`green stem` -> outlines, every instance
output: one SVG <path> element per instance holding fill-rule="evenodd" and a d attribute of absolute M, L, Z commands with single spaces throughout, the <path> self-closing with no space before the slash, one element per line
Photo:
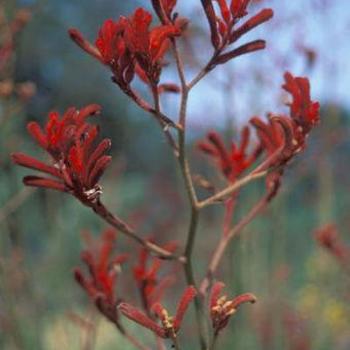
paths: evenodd
<path fill-rule="evenodd" d="M 215 350 L 217 342 L 218 336 L 218 335 L 216 332 L 213 337 L 212 341 L 210 345 L 209 350 Z"/>
<path fill-rule="evenodd" d="M 196 286 L 192 262 L 192 257 L 196 233 L 197 232 L 199 211 L 197 197 L 193 182 L 189 165 L 186 154 L 186 123 L 187 105 L 189 89 L 186 83 L 183 64 L 176 45 L 176 41 L 174 39 L 173 42 L 174 52 L 182 88 L 181 101 L 179 115 L 179 125 L 183 128 L 178 131 L 179 156 L 178 158 L 180 167 L 184 180 L 187 193 L 191 208 L 191 214 L 184 255 L 186 259 L 184 266 L 184 271 L 186 279 L 188 285 Z M 202 301 L 201 296 L 195 297 L 195 305 L 196 319 L 198 327 L 200 345 L 202 350 L 207 350 L 206 331 Z"/>

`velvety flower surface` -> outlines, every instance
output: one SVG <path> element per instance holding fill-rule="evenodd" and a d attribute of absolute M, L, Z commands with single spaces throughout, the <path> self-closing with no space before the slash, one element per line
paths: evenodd
<path fill-rule="evenodd" d="M 275 165 L 282 165 L 287 162 L 295 155 L 305 148 L 306 144 L 306 139 L 312 128 L 318 124 L 319 120 L 319 103 L 311 100 L 310 95 L 310 88 L 309 79 L 302 77 L 295 77 L 288 72 L 284 74 L 285 82 L 282 86 L 285 90 L 291 94 L 293 100 L 288 104 L 290 107 L 290 116 L 278 115 L 277 116 L 271 115 L 267 122 L 262 121 L 259 117 L 254 117 L 251 121 L 252 125 L 256 128 L 259 139 L 263 148 L 271 157 L 278 149 L 282 150 L 276 156 L 274 160 Z"/>
<path fill-rule="evenodd" d="M 149 12 L 140 7 L 129 17 L 120 17 L 117 21 L 110 19 L 106 20 L 100 29 L 94 46 L 86 40 L 78 30 L 72 28 L 69 32 L 73 41 L 88 53 L 109 67 L 113 73 L 113 79 L 121 88 L 126 94 L 131 94 L 130 84 L 134 77 L 135 73 L 144 81 L 153 86 L 158 84 L 160 75 L 163 65 L 163 58 L 169 48 L 171 38 L 181 35 L 181 27 L 175 21 L 174 25 L 169 19 L 162 24 L 151 28 L 152 16 Z M 175 5 L 172 1 L 163 2 L 165 11 L 164 16 L 170 16 L 170 13 Z M 159 9 L 160 1 L 155 3 Z"/>
<path fill-rule="evenodd" d="M 248 127 L 242 128 L 240 143 L 238 144 L 232 141 L 229 147 L 227 149 L 220 135 L 214 131 L 208 133 L 206 140 L 198 143 L 198 146 L 201 151 L 209 155 L 215 159 L 223 175 L 231 182 L 235 182 L 241 174 L 255 162 L 260 152 L 260 147 L 256 148 L 249 154 L 248 150 L 250 138 L 250 131 Z"/>
<path fill-rule="evenodd" d="M 225 284 L 221 282 L 216 282 L 213 286 L 211 291 L 210 302 L 209 309 L 210 307 L 210 315 L 212 323 L 213 328 L 216 335 L 223 329 L 226 327 L 231 317 L 243 303 L 256 303 L 256 297 L 250 293 L 242 294 L 230 300 L 228 299 L 227 295 L 221 295 L 222 290 L 225 286 Z"/>
<path fill-rule="evenodd" d="M 201 0 L 202 5 L 206 15 L 209 24 L 211 35 L 211 42 L 217 53 L 212 63 L 212 67 L 208 67 L 211 69 L 218 64 L 222 64 L 240 55 L 263 49 L 265 48 L 265 40 L 255 40 L 247 43 L 227 52 L 222 53 L 222 51 L 235 42 L 244 35 L 256 27 L 269 20 L 273 17 L 273 13 L 272 9 L 264 9 L 262 10 L 242 24 L 238 26 L 240 20 L 248 14 L 248 6 L 251 0 L 233 0 L 230 2 L 226 0 Z M 216 11 L 214 3 L 218 3 L 219 11 Z"/>
<path fill-rule="evenodd" d="M 152 310 L 160 321 L 160 324 L 134 306 L 127 303 L 122 303 L 119 305 L 119 309 L 125 316 L 144 327 L 152 331 L 158 336 L 162 338 L 174 338 L 180 329 L 182 321 L 190 303 L 195 297 L 197 293 L 196 289 L 192 286 L 188 286 L 185 290 L 182 295 L 178 304 L 175 316 L 171 317 L 166 309 L 159 303 L 153 304 Z"/>
<path fill-rule="evenodd" d="M 70 108 L 61 116 L 56 112 L 50 112 L 44 129 L 36 122 L 30 122 L 27 127 L 28 131 L 38 144 L 42 148 L 50 155 L 51 160 L 49 163 L 45 163 L 30 156 L 22 153 L 16 153 L 12 154 L 13 161 L 17 164 L 43 173 L 50 176 L 28 176 L 24 177 L 24 183 L 29 186 L 49 188 L 65 192 L 71 193 L 83 202 L 87 204 L 97 199 L 101 192 L 101 188 L 98 183 L 100 179 L 111 160 L 110 156 L 105 155 L 111 144 L 109 139 L 105 139 L 95 146 L 96 139 L 99 132 L 98 127 L 89 123 L 86 118 L 100 113 L 100 107 L 96 105 L 89 105 L 82 109 Z"/>
<path fill-rule="evenodd" d="M 115 289 L 120 265 L 125 262 L 127 258 L 127 254 L 116 255 L 112 253 L 115 247 L 116 233 L 113 229 L 109 229 L 103 232 L 100 242 L 96 242 L 86 250 L 81 253 L 81 258 L 88 268 L 88 274 L 84 274 L 80 268 L 76 268 L 74 272 L 75 278 L 80 285 L 87 293 L 96 305 L 99 310 L 111 321 L 118 324 L 117 306 L 118 300 Z"/>
<path fill-rule="evenodd" d="M 140 294 L 144 309 L 148 312 L 151 310 L 152 305 L 160 301 L 167 287 L 168 287 L 175 281 L 170 275 L 160 275 L 160 271 L 164 264 L 164 261 L 156 257 L 152 256 L 146 248 L 142 247 L 139 251 L 138 261 L 136 265 L 134 265 L 133 272 L 134 278 L 137 284 Z M 174 252 L 177 246 L 176 242 L 170 242 L 161 247 L 170 252 Z"/>

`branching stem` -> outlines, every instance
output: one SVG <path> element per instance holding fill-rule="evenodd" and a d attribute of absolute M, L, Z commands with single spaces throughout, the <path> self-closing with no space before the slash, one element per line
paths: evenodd
<path fill-rule="evenodd" d="M 232 239 L 239 235 L 244 227 L 250 223 L 266 206 L 269 203 L 270 193 L 268 192 L 261 198 L 241 220 L 234 226 L 231 229 L 227 234 L 222 236 L 213 254 L 209 264 L 206 276 L 201 283 L 200 288 L 200 294 L 204 295 L 211 283 L 211 281 L 227 248 Z"/>
<path fill-rule="evenodd" d="M 105 206 L 101 201 L 98 201 L 91 206 L 95 213 L 101 217 L 105 221 L 118 230 L 139 244 L 143 246 L 160 258 L 168 260 L 177 260 L 184 263 L 185 261 L 184 257 L 175 255 L 171 253 L 157 245 L 149 241 L 144 239 L 137 234 L 129 225 L 119 218 L 111 213 Z"/>

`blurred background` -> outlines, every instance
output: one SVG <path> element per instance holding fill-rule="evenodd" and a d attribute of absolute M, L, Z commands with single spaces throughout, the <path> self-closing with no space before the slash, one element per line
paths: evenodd
<path fill-rule="evenodd" d="M 21 178 L 29 172 L 10 163 L 9 153 L 20 150 L 37 157 L 43 156 L 26 132 L 27 121 L 34 120 L 44 123 L 48 110 L 63 112 L 69 106 L 81 107 L 90 103 L 99 103 L 104 109 L 99 121 L 102 135 L 112 139 L 113 164 L 103 178 L 104 198 L 112 210 L 161 242 L 184 239 L 189 218 L 182 180 L 170 150 L 154 120 L 138 108 L 111 83 L 110 72 L 80 50 L 69 40 L 67 29 L 76 27 L 93 42 L 103 20 L 129 14 L 139 5 L 151 10 L 150 1 L 84 0 L 0 0 L 0 340 L 0 349 L 132 349 L 118 334 L 113 327 L 96 313 L 87 296 L 76 284 L 71 269 L 80 264 L 79 255 L 82 248 L 81 232 L 87 230 L 97 237 L 105 227 L 104 223 L 71 197 L 50 191 L 35 190 L 23 187 Z M 244 40 L 262 38 L 268 42 L 266 50 L 240 57 L 206 77 L 194 90 L 190 99 L 188 119 L 189 135 L 188 147 L 194 173 L 218 180 L 207 159 L 196 150 L 196 142 L 212 129 L 223 131 L 228 140 L 236 137 L 242 126 L 254 115 L 264 116 L 268 112 L 286 112 L 285 97 L 280 88 L 285 70 L 310 77 L 313 98 L 320 101 L 322 122 L 310 138 L 307 150 L 295 159 L 286 172 L 281 192 L 266 211 L 245 229 L 239 239 L 235 240 L 222 264 L 219 276 L 226 284 L 229 295 L 252 291 L 260 301 L 255 305 L 245 307 L 234 317 L 219 343 L 219 348 L 249 350 L 307 350 L 350 349 L 350 290 L 349 275 L 331 254 L 317 244 L 312 233 L 327 223 L 335 223 L 345 245 L 349 239 L 350 131 L 349 127 L 350 87 L 350 8 L 347 0 L 297 0 L 293 1 L 257 0 L 251 3 L 251 14 L 263 7 L 271 7 L 276 12 L 273 20 L 252 31 Z M 207 24 L 198 0 L 178 1 L 177 12 L 191 20 L 181 46 L 188 77 L 193 77 L 211 54 Z M 202 213 L 195 254 L 195 267 L 198 278 L 204 275 L 207 260 L 222 230 L 222 210 L 216 206 Z M 258 181 L 242 191 L 234 220 L 243 215 L 261 195 L 264 185 Z M 118 287 L 121 297 L 132 295 L 131 263 L 125 265 Z M 162 96 L 163 109 L 176 121 L 179 99 L 175 93 Z M 182 271 L 175 271 L 177 282 L 167 293 L 164 302 L 172 308 L 171 297 L 178 298 L 184 284 Z M 117 249 L 137 255 L 137 246 L 120 236 Z M 169 65 L 164 71 L 163 80 L 179 83 L 174 71 L 173 58 L 169 57 Z M 184 349 L 198 349 L 187 328 L 179 336 L 186 340 Z M 151 342 L 150 335 L 138 326 L 130 323 L 130 331 Z M 87 328 L 93 329 L 94 347 L 87 348 L 86 341 Z M 9 39 L 8 24 L 16 19 L 19 30 Z M 147 98 L 145 87 L 140 84 L 139 89 Z"/>

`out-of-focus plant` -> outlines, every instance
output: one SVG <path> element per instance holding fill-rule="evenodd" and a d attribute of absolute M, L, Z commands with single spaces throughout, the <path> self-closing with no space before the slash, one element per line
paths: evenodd
<path fill-rule="evenodd" d="M 1 117 L 0 122 L 2 126 L 6 120 L 10 119 L 12 114 L 32 97 L 35 93 L 35 85 L 31 82 L 20 82 L 16 81 L 13 67 L 16 54 L 16 38 L 23 30 L 28 22 L 31 18 L 31 11 L 25 8 L 15 9 L 12 18 L 8 18 L 6 14 L 6 4 L 2 3 L 0 5 L 0 91 Z"/>
<path fill-rule="evenodd" d="M 189 306 L 193 303 L 195 307 L 199 344 L 201 349 L 213 349 L 231 317 L 243 302 L 255 302 L 256 298 L 253 294 L 243 294 L 231 300 L 221 294 L 224 284 L 217 281 L 217 273 L 229 245 L 255 217 L 265 209 L 278 193 L 285 169 L 293 158 L 306 148 L 307 137 L 319 121 L 319 104 L 311 99 L 309 79 L 285 73 L 282 88 L 290 95 L 289 114 L 268 114 L 266 119 L 255 116 L 242 130 L 240 142 L 234 141 L 227 147 L 217 131 L 210 132 L 205 140 L 198 142 L 199 149 L 211 157 L 217 170 L 223 177 L 224 186 L 220 187 L 209 180 L 205 182 L 212 191 L 206 196 L 194 180 L 187 151 L 187 104 L 192 91 L 201 80 L 217 67 L 225 64 L 236 58 L 265 48 L 265 41 L 258 39 L 240 45 L 239 40 L 258 26 L 273 18 L 273 9 L 264 9 L 253 15 L 249 14 L 250 0 L 201 0 L 202 9 L 208 23 L 212 52 L 206 64 L 189 80 L 179 45 L 191 22 L 175 12 L 176 0 L 152 0 L 151 4 L 159 20 L 157 26 L 152 26 L 152 14 L 143 8 L 137 8 L 132 15 L 114 20 L 105 20 L 93 45 L 76 28 L 69 31 L 71 39 L 83 50 L 111 71 L 113 82 L 135 103 L 153 117 L 162 130 L 181 172 L 190 209 L 186 241 L 161 245 L 136 230 L 132 222 L 128 223 L 110 211 L 102 200 L 103 189 L 99 181 L 113 159 L 107 153 L 111 144 L 109 139 L 98 140 L 99 128 L 90 121 L 100 113 L 100 107 L 92 104 L 80 109 L 68 108 L 62 116 L 57 112 L 51 112 L 44 127 L 35 122 L 29 123 L 27 127 L 31 136 L 48 155 L 49 160 L 42 161 L 22 153 L 13 153 L 12 158 L 16 164 L 38 171 L 39 175 L 26 176 L 23 181 L 26 185 L 65 192 L 74 197 L 116 230 L 140 245 L 140 261 L 134 269 L 135 284 L 141 297 L 141 307 L 135 306 L 136 301 L 118 292 L 117 276 L 121 273 L 126 255 L 114 253 L 115 233 L 110 230 L 103 234 L 101 243 L 90 242 L 89 249 L 83 252 L 82 259 L 88 268 L 88 274 L 75 269 L 75 278 L 101 312 L 137 349 L 148 349 L 137 336 L 128 331 L 121 314 L 154 333 L 158 349 L 164 349 L 163 339 L 169 339 L 177 350 L 184 347 L 177 334 L 189 327 L 184 317 Z M 194 275 L 193 258 L 200 213 L 212 205 L 221 205 L 225 211 L 224 229 L 208 262 L 207 271 L 201 279 Z M 170 284 L 168 278 L 160 272 L 165 261 L 183 269 L 186 283 L 175 312 L 169 312 L 162 300 L 164 291 Z M 234 224 L 230 224 L 234 209 L 238 206 L 240 190 L 250 183 L 265 178 L 265 190 L 254 206 Z M 161 104 L 162 96 L 167 93 L 177 93 L 181 97 L 178 118 L 166 115 Z M 180 84 L 162 80 L 162 74 L 167 65 L 165 55 L 173 55 Z M 142 96 L 134 82 L 139 79 L 149 90 L 149 96 Z M 253 129 L 256 135 L 256 140 L 249 136 Z"/>

